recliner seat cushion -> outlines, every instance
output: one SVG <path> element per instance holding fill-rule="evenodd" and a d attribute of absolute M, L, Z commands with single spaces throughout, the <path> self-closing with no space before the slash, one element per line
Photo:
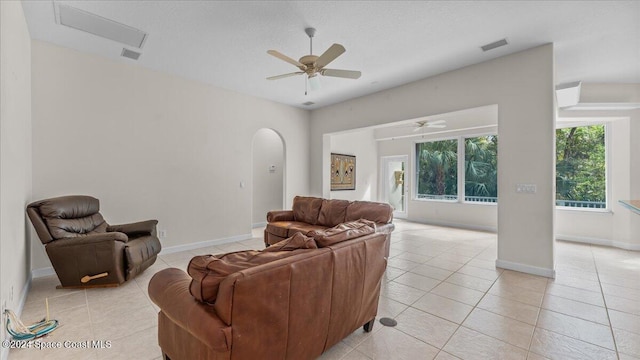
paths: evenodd
<path fill-rule="evenodd" d="M 45 218 L 45 222 L 53 238 L 57 239 L 82 236 L 90 234 L 106 232 L 107 224 L 100 213 L 96 213 L 88 216 L 77 218 Z"/>
<path fill-rule="evenodd" d="M 374 233 L 376 230 L 376 225 L 371 221 L 361 219 L 361 220 L 343 223 L 329 229 L 313 231 L 308 234 L 311 237 L 313 237 L 316 243 L 319 248 L 331 246 L 331 245 L 348 240 Z"/>

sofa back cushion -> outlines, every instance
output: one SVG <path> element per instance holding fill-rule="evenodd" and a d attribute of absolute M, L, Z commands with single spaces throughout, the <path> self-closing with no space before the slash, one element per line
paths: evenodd
<path fill-rule="evenodd" d="M 323 199 L 314 197 L 306 197 L 296 196 L 293 201 L 293 206 L 292 206 L 294 221 L 306 223 L 314 225 L 317 223 L 320 211 L 322 205 Z"/>
<path fill-rule="evenodd" d="M 393 216 L 393 209 L 389 204 L 376 202 L 362 201 L 355 201 L 350 203 L 346 210 L 345 222 L 353 221 L 361 219 L 364 219 L 383 224 L 391 223 Z"/>
<path fill-rule="evenodd" d="M 345 222 L 346 212 L 347 208 L 351 202 L 347 200 L 339 200 L 335 199 L 333 200 L 323 199 L 318 219 L 318 224 L 323 226 L 332 227 Z"/>
<path fill-rule="evenodd" d="M 298 233 L 292 237 L 284 240 L 261 251 L 251 250 L 234 252 L 225 254 L 196 256 L 190 261 L 187 271 L 192 278 L 189 290 L 192 296 L 199 301 L 207 303 L 215 303 L 217 296 L 220 283 L 229 275 L 252 267 L 267 263 L 294 255 L 300 252 L 292 250 L 307 249 L 318 249 L 313 239 Z"/>
<path fill-rule="evenodd" d="M 362 219 L 360 220 L 343 223 L 329 229 L 313 231 L 308 234 L 309 236 L 313 237 L 318 247 L 327 247 L 337 243 L 374 233 L 376 226 L 372 221 Z"/>

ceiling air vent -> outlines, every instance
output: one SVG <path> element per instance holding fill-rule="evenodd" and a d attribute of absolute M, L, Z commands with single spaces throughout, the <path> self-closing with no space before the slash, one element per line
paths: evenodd
<path fill-rule="evenodd" d="M 142 47 L 147 36 L 145 32 L 123 24 L 79 9 L 70 6 L 59 4 L 57 16 L 60 24 L 72 28 L 124 44 L 138 48 Z"/>
<path fill-rule="evenodd" d="M 484 52 L 503 46 L 507 45 L 508 43 L 506 39 L 502 39 L 497 41 L 481 46 L 481 48 L 483 51 Z"/>
<path fill-rule="evenodd" d="M 303 103 L 302 105 L 308 106 L 316 104 L 314 102 L 310 101 Z"/>
<path fill-rule="evenodd" d="M 126 49 L 127 48 L 123 48 L 121 55 L 121 56 L 135 60 L 139 60 L 138 59 L 141 54 L 141 53 Z"/>

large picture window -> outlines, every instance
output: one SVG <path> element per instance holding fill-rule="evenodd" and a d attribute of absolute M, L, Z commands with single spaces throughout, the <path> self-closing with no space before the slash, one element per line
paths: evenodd
<path fill-rule="evenodd" d="M 606 208 L 606 160 L 605 125 L 590 125 L 556 129 L 556 206 L 579 208 Z"/>
<path fill-rule="evenodd" d="M 452 139 L 420 143 L 416 144 L 416 153 L 418 176 L 416 198 L 421 199 L 454 200 L 458 199 L 457 171 L 458 157 L 458 139 Z"/>
<path fill-rule="evenodd" d="M 496 134 L 486 136 L 465 138 L 465 201 L 474 202 L 488 202 L 493 203 L 497 202 L 497 149 L 498 143 Z"/>

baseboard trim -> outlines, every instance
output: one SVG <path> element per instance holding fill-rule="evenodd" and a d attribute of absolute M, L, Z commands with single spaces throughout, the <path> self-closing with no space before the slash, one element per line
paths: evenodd
<path fill-rule="evenodd" d="M 252 228 L 258 228 L 265 227 L 267 224 L 267 222 L 258 222 L 260 223 L 256 223 L 252 224 Z"/>
<path fill-rule="evenodd" d="M 608 239 L 592 238 L 590 237 L 576 236 L 559 234 L 555 236 L 557 240 L 558 240 L 596 245 L 612 247 L 618 248 L 626 250 L 636 251 L 640 251 L 640 244 L 635 244 L 618 241 Z"/>
<path fill-rule="evenodd" d="M 32 280 L 33 278 L 37 278 L 54 275 L 56 274 L 54 269 L 52 268 L 54 267 L 47 267 L 43 268 L 33 269 L 31 273 Z"/>
<path fill-rule="evenodd" d="M 165 255 L 178 252 L 192 250 L 201 248 L 205 247 L 219 245 L 234 242 L 245 240 L 248 240 L 252 238 L 252 234 L 249 233 L 230 237 L 217 239 L 181 245 L 177 245 L 168 247 L 163 247 L 159 255 Z"/>
<path fill-rule="evenodd" d="M 496 267 L 530 274 L 535 275 L 542 276 L 550 278 L 555 278 L 555 269 L 550 269 L 544 268 L 518 263 L 497 259 L 495 263 Z"/>

